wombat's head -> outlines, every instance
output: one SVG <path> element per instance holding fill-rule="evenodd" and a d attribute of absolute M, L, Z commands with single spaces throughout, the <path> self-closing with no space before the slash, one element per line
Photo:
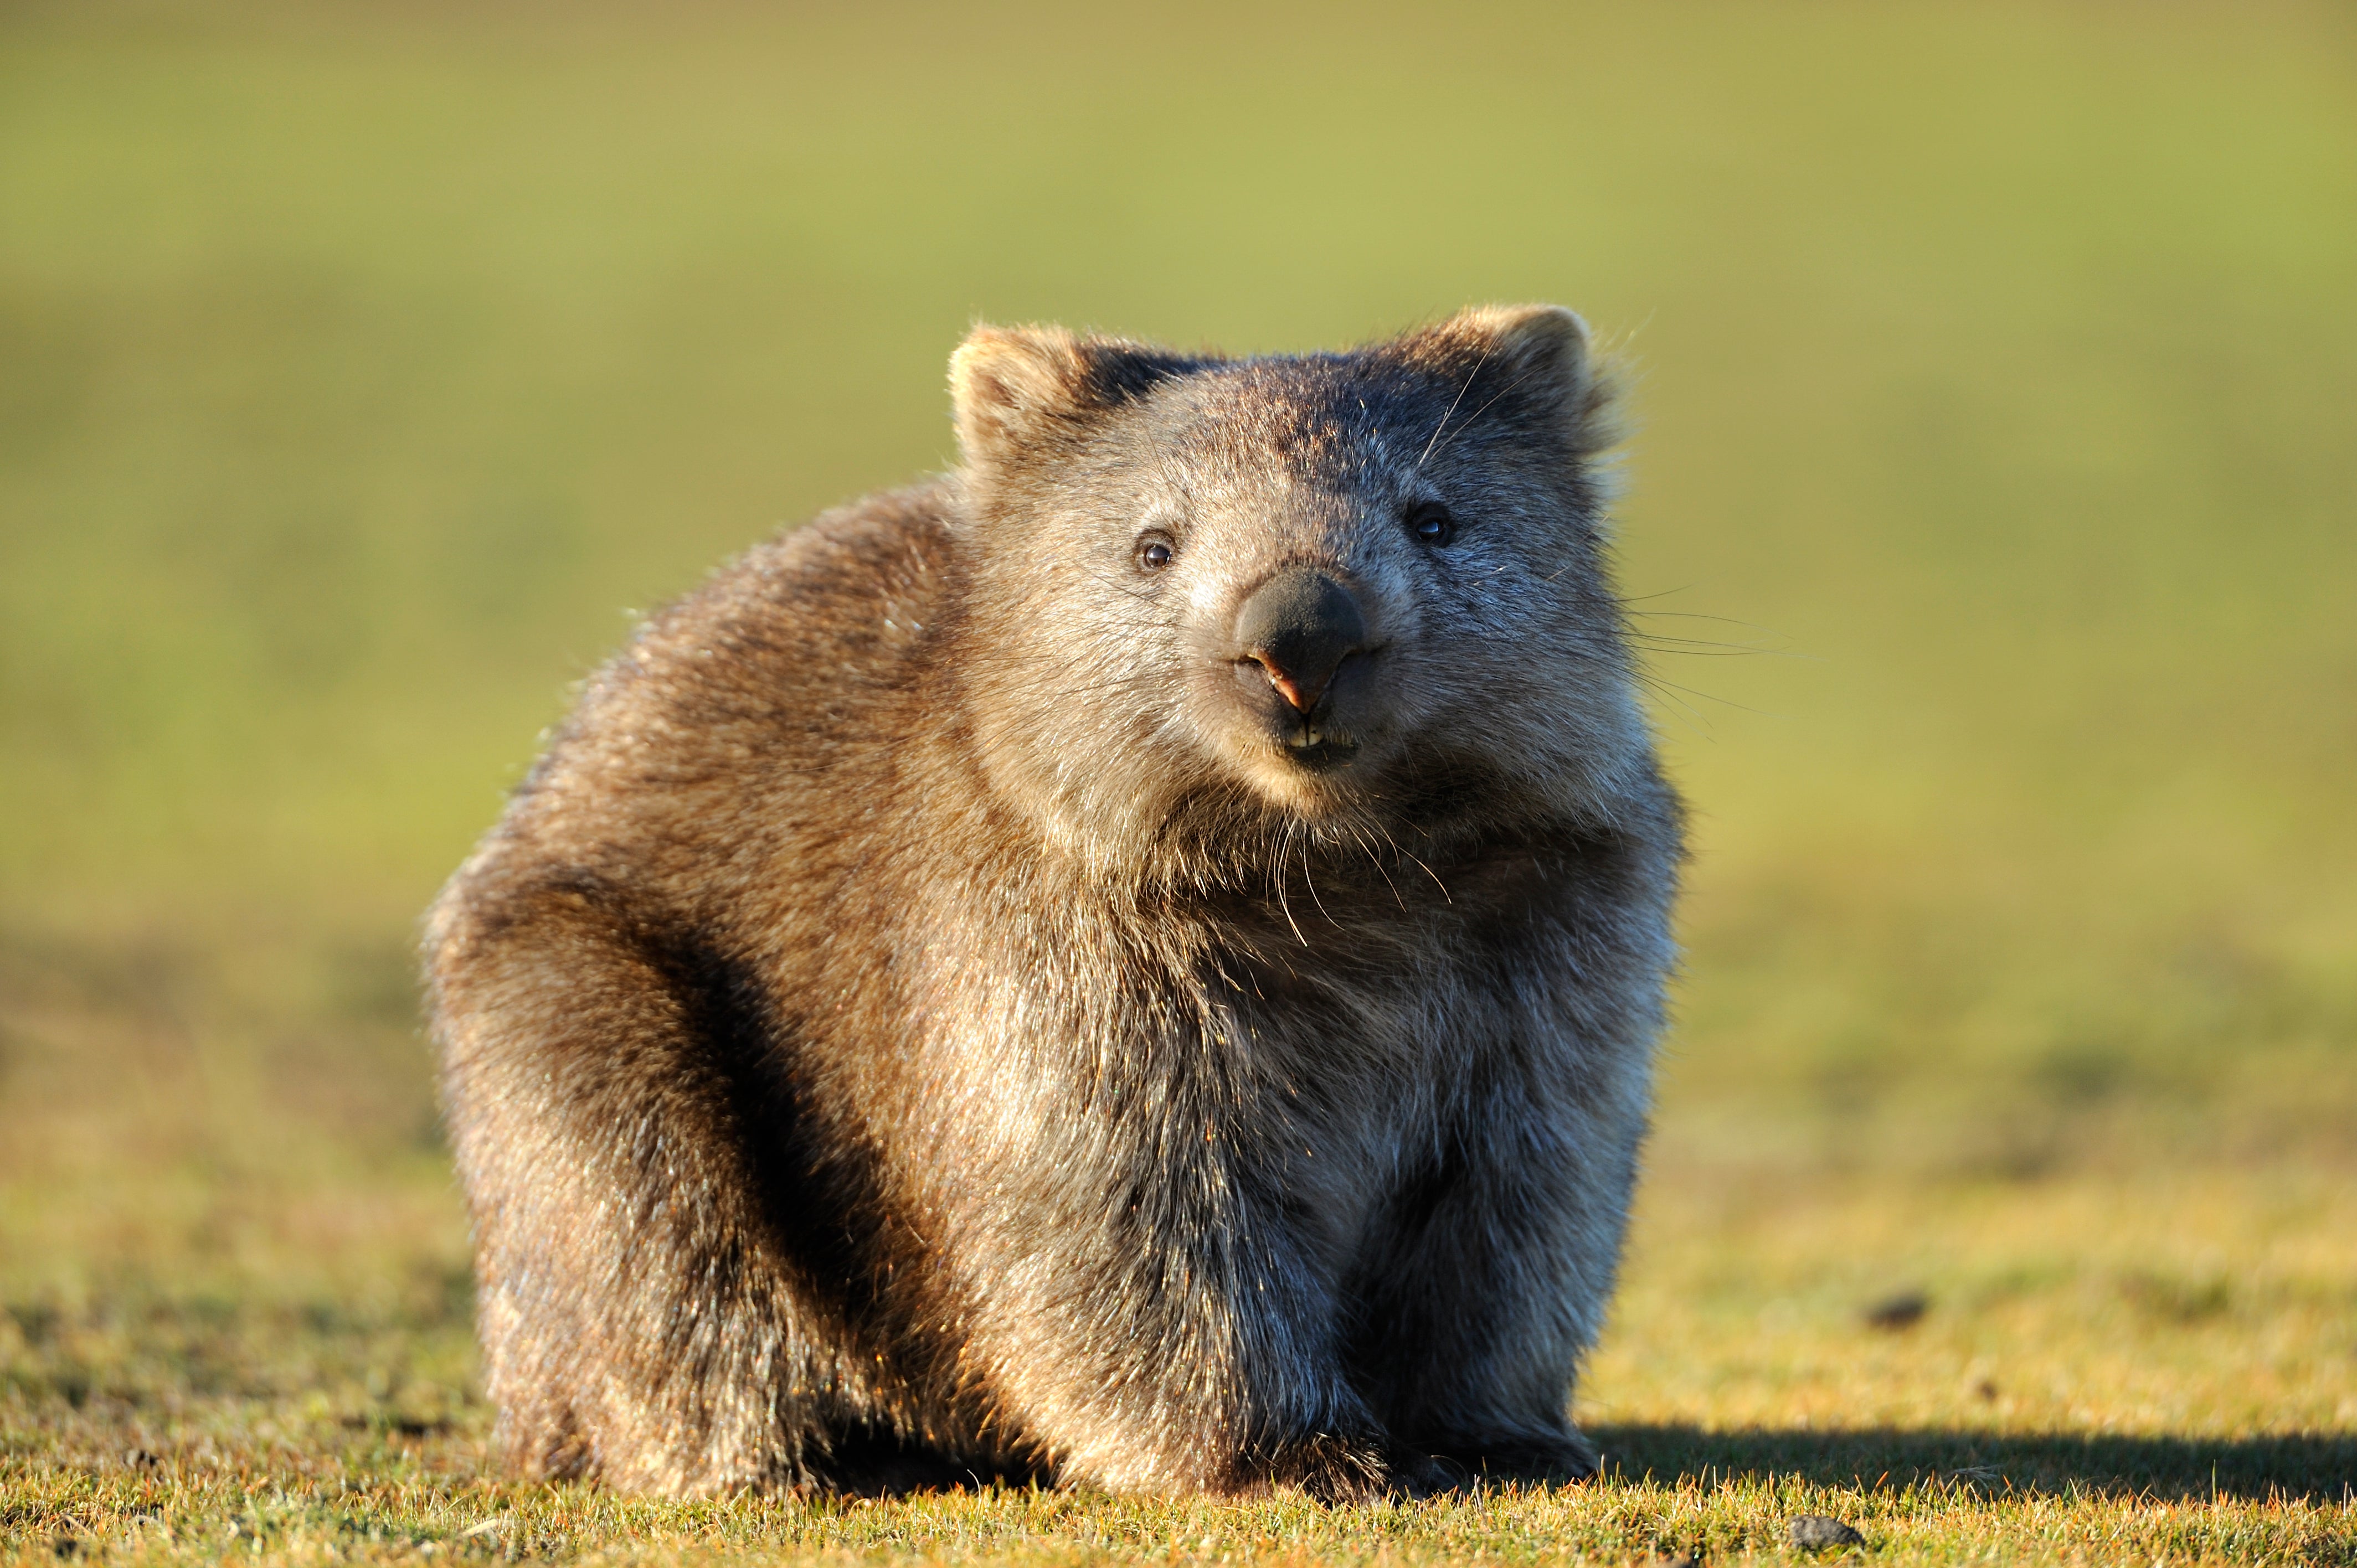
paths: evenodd
<path fill-rule="evenodd" d="M 1109 870 L 1151 868 L 1207 882 L 1316 846 L 1351 850 L 1605 815 L 1648 754 L 1602 549 L 1598 455 L 1608 443 L 1605 395 L 1578 317 L 1556 306 L 1471 309 L 1432 328 L 1348 354 L 1229 360 L 1046 328 L 977 328 L 953 357 L 951 376 L 964 465 L 963 539 L 973 608 L 962 660 L 986 768 L 1053 837 Z"/>

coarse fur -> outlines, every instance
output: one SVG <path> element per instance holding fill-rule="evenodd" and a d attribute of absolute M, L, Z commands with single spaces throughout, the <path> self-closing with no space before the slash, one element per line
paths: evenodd
<path fill-rule="evenodd" d="M 872 1488 L 1007 1475 L 1153 1494 L 1297 1487 L 1332 1499 L 1437 1487 L 1469 1476 L 1565 1479 L 1594 1468 L 1568 1399 L 1613 1287 L 1662 1016 L 1681 814 L 1657 768 L 1606 564 L 1599 475 L 1609 401 L 1576 316 L 1544 306 L 1480 309 L 1349 354 L 1228 360 L 1045 328 L 977 328 L 951 365 L 963 467 L 935 482 L 857 501 L 758 547 L 645 626 L 603 671 L 431 916 L 425 952 L 446 1109 L 474 1219 L 481 1338 L 500 1455 L 515 1469 L 676 1496 L 747 1487 Z M 1237 631 L 1243 607 L 1279 577 L 1315 585 L 1351 643 L 1313 706 Z"/>

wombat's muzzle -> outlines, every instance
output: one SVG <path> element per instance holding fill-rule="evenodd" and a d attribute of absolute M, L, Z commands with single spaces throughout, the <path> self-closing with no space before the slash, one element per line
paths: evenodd
<path fill-rule="evenodd" d="M 1234 628 L 1235 663 L 1239 676 L 1250 683 L 1264 678 L 1285 704 L 1275 714 L 1283 723 L 1298 720 L 1312 738 L 1319 710 L 1346 660 L 1369 651 L 1366 620 L 1353 594 L 1336 578 L 1315 567 L 1298 566 L 1275 573 L 1252 591 L 1238 608 Z"/>

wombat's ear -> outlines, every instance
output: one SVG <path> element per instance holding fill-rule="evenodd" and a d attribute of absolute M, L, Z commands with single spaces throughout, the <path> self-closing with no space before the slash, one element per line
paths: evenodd
<path fill-rule="evenodd" d="M 1002 328 L 985 325 L 975 328 L 951 358 L 950 375 L 955 425 L 967 467 L 987 472 L 1076 440 L 1095 417 L 1143 394 L 1162 381 L 1198 369 L 1203 362 L 1128 340 L 1079 336 L 1055 327 Z"/>
<path fill-rule="evenodd" d="M 1567 308 L 1550 305 L 1471 306 L 1437 325 L 1402 337 L 1393 347 L 1408 359 L 1457 382 L 1461 419 L 1480 409 L 1506 404 L 1530 413 L 1567 440 L 1573 451 L 1583 456 L 1604 449 L 1617 438 L 1609 415 L 1613 389 L 1590 355 L 1588 331 L 1582 318 Z"/>

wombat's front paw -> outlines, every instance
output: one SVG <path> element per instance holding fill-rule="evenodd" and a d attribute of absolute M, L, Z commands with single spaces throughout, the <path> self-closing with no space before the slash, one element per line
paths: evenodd
<path fill-rule="evenodd" d="M 1462 1470 L 1438 1456 L 1395 1446 L 1387 1455 L 1392 1477 L 1393 1493 L 1413 1498 L 1433 1498 L 1457 1490 L 1466 1483 Z"/>
<path fill-rule="evenodd" d="M 1283 1443 L 1269 1453 L 1246 1461 L 1243 1466 L 1247 1488 L 1297 1488 L 1314 1499 L 1329 1504 L 1364 1502 L 1380 1499 L 1397 1489 L 1391 1468 L 1374 1444 L 1331 1434 L 1318 1434 Z"/>
<path fill-rule="evenodd" d="M 1598 1471 L 1598 1452 L 1581 1435 L 1572 1434 L 1561 1438 L 1534 1438 L 1523 1435 L 1489 1440 L 1471 1438 L 1448 1441 L 1431 1455 L 1456 1477 L 1456 1485 L 1510 1484 L 1558 1486 L 1589 1479 Z"/>

